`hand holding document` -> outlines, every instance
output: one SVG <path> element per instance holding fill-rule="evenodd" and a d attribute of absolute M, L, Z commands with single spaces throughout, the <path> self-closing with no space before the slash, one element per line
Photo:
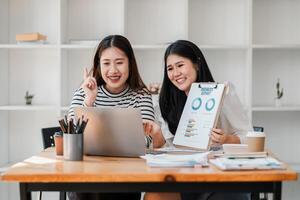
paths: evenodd
<path fill-rule="evenodd" d="M 227 134 L 226 134 L 221 130 L 223 129 L 219 129 L 213 128 L 212 127 L 210 137 L 212 144 L 224 144 L 226 140 L 227 136 L 228 138 Z"/>

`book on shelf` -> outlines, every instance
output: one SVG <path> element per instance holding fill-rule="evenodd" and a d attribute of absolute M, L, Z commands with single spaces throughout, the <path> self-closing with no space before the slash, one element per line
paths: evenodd
<path fill-rule="evenodd" d="M 209 136 L 211 129 L 216 127 L 217 122 L 224 96 L 227 90 L 227 84 L 217 83 L 193 83 L 190 90 L 183 112 L 180 119 L 179 123 L 173 142 L 178 147 L 185 147 L 193 148 L 201 150 L 208 150 L 210 142 Z"/>
<path fill-rule="evenodd" d="M 37 32 L 33 33 L 29 33 L 17 34 L 16 37 L 16 41 L 19 42 L 28 42 L 43 41 L 47 40 L 47 36 L 41 34 Z"/>

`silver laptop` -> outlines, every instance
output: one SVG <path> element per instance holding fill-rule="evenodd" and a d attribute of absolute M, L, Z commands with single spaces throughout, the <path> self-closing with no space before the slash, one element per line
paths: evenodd
<path fill-rule="evenodd" d="M 75 115 L 77 119 L 84 115 L 84 117 L 89 119 L 89 120 L 84 132 L 84 153 L 88 155 L 118 156 L 127 157 L 137 157 L 145 154 L 146 149 L 145 146 L 145 139 L 144 137 L 142 121 L 140 109 L 132 108 L 112 108 L 80 107 L 74 108 Z"/>

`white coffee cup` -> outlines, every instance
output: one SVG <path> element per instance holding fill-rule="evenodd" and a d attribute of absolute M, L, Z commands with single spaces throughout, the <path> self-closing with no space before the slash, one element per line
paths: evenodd
<path fill-rule="evenodd" d="M 263 132 L 250 131 L 247 133 L 247 137 L 248 151 L 251 152 L 262 152 L 264 151 L 265 137 L 265 133 Z"/>

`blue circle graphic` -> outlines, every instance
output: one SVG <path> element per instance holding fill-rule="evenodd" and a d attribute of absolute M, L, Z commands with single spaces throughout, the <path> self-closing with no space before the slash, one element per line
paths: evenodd
<path fill-rule="evenodd" d="M 197 110 L 201 107 L 202 101 L 200 97 L 195 99 L 194 99 L 192 103 L 192 108 L 193 110 Z"/>
<path fill-rule="evenodd" d="M 205 107 L 207 111 L 210 111 L 214 108 L 215 104 L 215 99 L 212 98 L 210 99 L 206 102 Z"/>

